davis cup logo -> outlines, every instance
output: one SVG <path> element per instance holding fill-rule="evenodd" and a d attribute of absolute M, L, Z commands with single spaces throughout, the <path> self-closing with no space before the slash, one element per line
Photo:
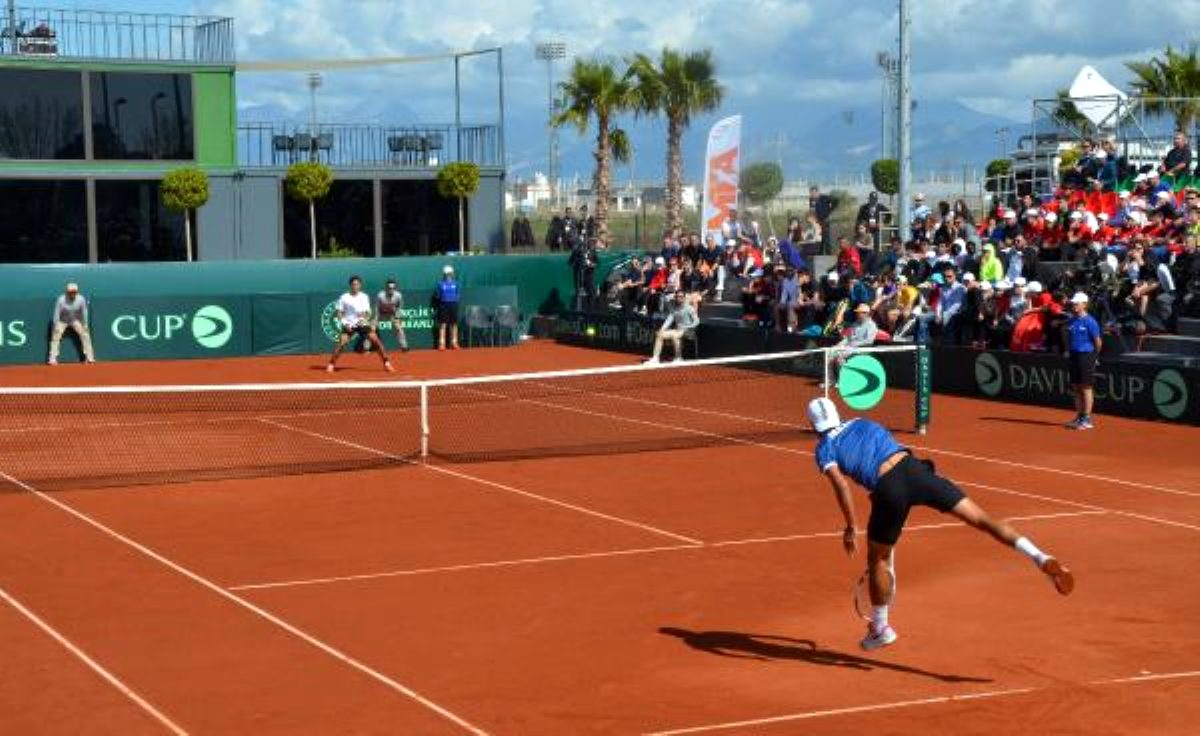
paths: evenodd
<path fill-rule="evenodd" d="M 850 358 L 842 367 L 839 376 L 837 387 L 842 399 L 848 407 L 857 411 L 867 410 L 877 405 L 883 399 L 886 389 L 886 373 L 882 364 L 874 357 L 867 355 L 857 355 Z"/>
<path fill-rule="evenodd" d="M 991 353 L 980 353 L 975 362 L 974 371 L 977 384 L 982 393 L 990 397 L 996 397 L 1003 389 L 1003 372 L 998 360 Z"/>
<path fill-rule="evenodd" d="M 194 338 L 201 346 L 210 349 L 218 349 L 226 345 L 232 337 L 233 329 L 233 320 L 228 311 L 217 305 L 208 305 L 198 310 L 193 316 L 191 322 L 191 330 Z"/>
<path fill-rule="evenodd" d="M 1188 387 L 1182 375 L 1174 369 L 1164 369 L 1159 371 L 1154 380 L 1152 393 L 1155 406 L 1161 416 L 1167 419 L 1177 419 L 1184 415 L 1188 407 L 1189 399 Z"/>

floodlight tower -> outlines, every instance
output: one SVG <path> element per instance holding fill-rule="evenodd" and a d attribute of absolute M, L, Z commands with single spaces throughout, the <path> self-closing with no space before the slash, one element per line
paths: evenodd
<path fill-rule="evenodd" d="M 899 194 L 900 200 L 900 227 L 908 229 L 911 224 L 911 212 L 912 200 L 911 196 L 912 172 L 911 149 L 911 23 L 910 12 L 911 0 L 899 0 L 899 88 L 898 99 L 899 149 L 898 153 L 900 168 Z"/>
<path fill-rule="evenodd" d="M 559 165 L 558 133 L 557 128 L 553 123 L 554 119 L 558 112 L 558 106 L 554 92 L 554 77 L 553 70 L 555 61 L 566 58 L 566 45 L 562 42 L 544 42 L 536 44 L 535 51 L 536 58 L 546 62 L 548 86 L 548 164 L 547 177 L 552 201 L 557 204 Z"/>

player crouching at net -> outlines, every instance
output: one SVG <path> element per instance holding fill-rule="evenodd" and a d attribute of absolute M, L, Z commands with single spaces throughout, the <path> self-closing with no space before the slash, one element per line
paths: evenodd
<path fill-rule="evenodd" d="M 380 355 L 385 369 L 389 372 L 394 371 L 385 349 L 370 321 L 371 314 L 370 299 L 362 290 L 362 280 L 357 276 L 352 276 L 349 281 L 349 290 L 340 297 L 337 304 L 337 317 L 340 328 L 338 339 L 326 369 L 330 373 L 335 372 L 338 359 L 351 338 L 357 335 L 366 339 Z"/>
<path fill-rule="evenodd" d="M 675 361 L 681 361 L 683 357 L 682 348 L 682 342 L 684 337 L 694 332 L 699 323 L 695 307 L 687 298 L 686 294 L 682 289 L 675 292 L 674 297 L 669 307 L 669 313 L 656 335 L 652 356 L 645 362 L 649 364 L 659 364 L 664 341 L 669 340 L 673 343 Z"/>
<path fill-rule="evenodd" d="M 1069 595 L 1074 587 L 1074 577 L 1064 564 L 1044 552 L 1006 523 L 992 518 L 950 481 L 936 474 L 931 460 L 917 460 L 906 447 L 901 446 L 887 429 L 868 419 L 858 417 L 842 424 L 835 405 L 828 398 L 818 398 L 809 403 L 807 411 L 809 422 L 820 436 L 815 453 L 817 466 L 829 479 L 846 522 L 842 542 L 848 555 L 857 552 L 857 524 L 847 476 L 862 485 L 870 494 L 871 510 L 867 528 L 868 548 L 867 576 L 872 609 L 867 633 L 860 646 L 869 651 L 896 642 L 897 634 L 888 622 L 888 607 L 895 593 L 892 554 L 912 506 L 923 505 L 954 516 L 1030 558 L 1053 583 L 1060 594 Z"/>

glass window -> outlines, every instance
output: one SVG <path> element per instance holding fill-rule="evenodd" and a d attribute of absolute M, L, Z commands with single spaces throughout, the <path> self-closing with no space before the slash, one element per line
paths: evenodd
<path fill-rule="evenodd" d="M 382 200 L 383 212 L 383 256 L 389 256 L 434 254 L 457 249 L 457 202 L 437 194 L 435 181 L 429 180 L 392 180 L 383 182 Z M 469 224 L 465 221 L 463 225 L 469 229 Z"/>
<path fill-rule="evenodd" d="M 32 180 L 0 179 L 0 263 L 82 263 L 88 261 L 85 183 L 81 180 Z"/>
<path fill-rule="evenodd" d="M 374 257 L 374 214 L 372 182 L 367 180 L 336 180 L 327 196 L 316 202 L 317 244 L 319 253 Z M 311 258 L 311 240 L 308 203 L 291 199 L 284 192 L 284 220 L 285 252 L 287 258 Z"/>
<path fill-rule="evenodd" d="M 92 72 L 90 82 L 94 158 L 101 160 L 189 160 L 194 159 L 191 79 L 190 75 L 113 72 Z"/>
<path fill-rule="evenodd" d="M 0 119 L 0 158 L 19 159 L 84 159 L 82 78 L 79 72 L 6 69 L 0 69 Z"/>
<path fill-rule="evenodd" d="M 96 185 L 96 214 L 99 261 L 186 261 L 186 248 L 183 215 L 169 211 L 162 205 L 158 181 L 124 180 L 97 180 Z M 193 243 L 196 232 L 193 222 Z"/>

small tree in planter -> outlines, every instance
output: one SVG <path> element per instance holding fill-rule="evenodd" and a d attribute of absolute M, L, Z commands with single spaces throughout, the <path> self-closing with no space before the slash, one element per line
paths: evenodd
<path fill-rule="evenodd" d="M 160 196 L 165 207 L 172 212 L 182 213 L 185 221 L 186 258 L 189 263 L 193 260 L 193 247 L 191 225 L 191 212 L 207 204 L 210 194 L 208 177 L 202 170 L 190 169 L 175 169 L 165 174 L 160 186 Z"/>
<path fill-rule="evenodd" d="M 468 162 L 454 162 L 446 165 L 439 170 L 437 176 L 437 190 L 440 195 L 447 198 L 454 198 L 458 200 L 458 215 L 459 253 L 465 253 L 465 238 L 464 221 L 465 199 L 471 196 L 478 190 L 480 182 L 480 173 L 479 168 L 476 164 Z"/>
<path fill-rule="evenodd" d="M 308 203 L 310 218 L 311 256 L 315 261 L 317 255 L 315 201 L 323 198 L 328 194 L 333 182 L 332 173 L 328 166 L 318 162 L 299 162 L 289 166 L 285 180 L 285 186 L 288 196 L 295 200 Z"/>
<path fill-rule="evenodd" d="M 741 175 L 741 189 L 750 203 L 762 206 L 768 222 L 769 231 L 774 234 L 769 205 L 782 190 L 784 182 L 782 169 L 778 163 L 772 162 L 752 163 L 743 169 Z"/>

